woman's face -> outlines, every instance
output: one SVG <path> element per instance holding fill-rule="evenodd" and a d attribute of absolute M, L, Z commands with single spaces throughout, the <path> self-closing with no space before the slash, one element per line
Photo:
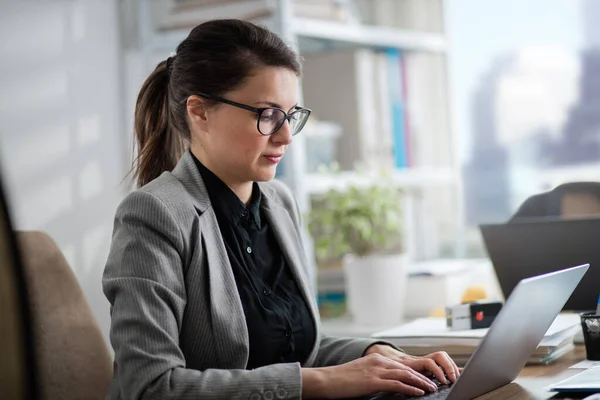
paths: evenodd
<path fill-rule="evenodd" d="M 205 108 L 199 105 L 205 100 L 193 95 L 188 102 L 188 111 L 192 135 L 191 149 L 201 162 L 231 187 L 248 184 L 254 181 L 266 181 L 273 178 L 278 164 L 292 140 L 292 131 L 287 120 L 276 133 L 270 136 L 263 136 L 257 129 L 257 114 L 250 111 L 227 104 L 219 103 L 214 107 Z M 248 77 L 242 86 L 223 95 L 225 99 L 258 108 L 271 107 L 278 107 L 289 113 L 292 112 L 298 101 L 298 79 L 294 72 L 286 68 L 274 67 L 261 67 Z"/>

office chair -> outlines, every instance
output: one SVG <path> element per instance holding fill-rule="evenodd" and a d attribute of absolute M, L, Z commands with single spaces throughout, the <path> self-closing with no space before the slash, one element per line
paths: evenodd
<path fill-rule="evenodd" d="M 532 196 L 525 201 L 509 221 L 510 222 L 517 222 L 548 217 L 576 218 L 586 216 L 600 216 L 600 182 L 573 182 L 560 185 L 550 191 Z"/>
<path fill-rule="evenodd" d="M 46 234 L 39 232 L 17 232 L 17 238 L 21 251 L 33 318 L 33 328 L 35 348 L 37 357 L 41 398 L 50 400 L 105 399 L 112 376 L 112 359 L 95 318 L 73 272 L 55 242 Z"/>
<path fill-rule="evenodd" d="M 16 239 L 14 235 L 4 194 L 0 181 L 0 399 L 22 400 L 27 399 L 37 400 L 39 396 L 38 378 L 34 345 L 32 331 L 32 323 L 27 286 L 24 277 L 20 254 Z"/>

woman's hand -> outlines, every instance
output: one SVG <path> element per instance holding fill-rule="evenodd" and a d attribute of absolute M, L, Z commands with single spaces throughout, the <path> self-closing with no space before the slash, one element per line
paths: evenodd
<path fill-rule="evenodd" d="M 411 356 L 401 352 L 388 345 L 380 344 L 376 344 L 369 347 L 365 352 L 365 356 L 374 354 L 378 354 L 412 368 L 416 371 L 422 373 L 428 372 L 434 375 L 441 383 L 446 384 L 451 382 L 455 382 L 460 374 L 460 370 L 446 352 L 437 352 L 421 357 Z M 446 380 L 446 375 L 450 381 Z"/>
<path fill-rule="evenodd" d="M 321 368 L 303 368 L 302 373 L 302 398 L 326 398 L 331 399 L 356 397 L 374 394 L 380 392 L 397 392 L 412 396 L 421 396 L 428 392 L 437 390 L 436 385 L 424 376 L 406 365 L 379 354 L 372 354 L 350 362 L 336 366 Z"/>

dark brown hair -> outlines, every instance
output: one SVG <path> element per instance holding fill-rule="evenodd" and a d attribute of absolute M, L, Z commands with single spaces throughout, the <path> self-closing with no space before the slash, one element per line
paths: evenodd
<path fill-rule="evenodd" d="M 133 164 L 134 177 L 140 187 L 158 177 L 163 171 L 172 171 L 190 140 L 185 98 L 200 92 L 220 96 L 241 86 L 254 69 L 262 66 L 285 67 L 300 75 L 301 68 L 298 56 L 282 39 L 267 29 L 245 21 L 230 19 L 207 21 L 194 28 L 186 39 L 178 45 L 175 55 L 164 61 L 160 62 L 144 83 L 138 95 L 135 111 L 134 128 L 139 152 Z"/>

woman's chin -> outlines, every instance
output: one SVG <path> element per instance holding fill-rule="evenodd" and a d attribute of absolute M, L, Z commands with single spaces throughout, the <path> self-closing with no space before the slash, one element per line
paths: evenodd
<path fill-rule="evenodd" d="M 271 165 L 273 166 L 261 166 L 256 172 L 255 177 L 255 181 L 268 181 L 274 179 L 274 178 L 276 174 L 276 165 Z"/>

